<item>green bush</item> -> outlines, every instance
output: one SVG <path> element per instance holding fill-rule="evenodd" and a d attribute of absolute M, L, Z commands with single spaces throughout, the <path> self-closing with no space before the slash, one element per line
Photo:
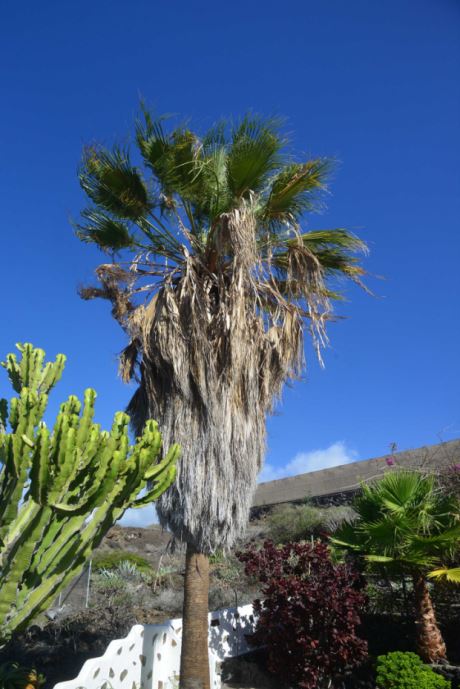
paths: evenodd
<path fill-rule="evenodd" d="M 285 504 L 273 508 L 268 517 L 269 537 L 276 543 L 283 543 L 291 541 L 308 540 L 312 535 L 316 536 L 323 532 L 334 532 L 343 522 L 351 519 L 353 514 L 352 508 L 345 506 L 334 506 L 323 508 L 314 506 L 310 504 Z"/>
<path fill-rule="evenodd" d="M 391 652 L 386 655 L 377 657 L 377 674 L 376 681 L 377 689 L 450 689 L 451 683 L 422 662 L 419 656 L 411 652 Z"/>
<path fill-rule="evenodd" d="M 95 554 L 92 561 L 92 566 L 94 570 L 111 570 L 118 569 L 122 562 L 128 562 L 133 564 L 139 572 L 150 576 L 153 572 L 152 567 L 148 561 L 141 556 L 129 551 L 120 551 L 96 553 Z"/>

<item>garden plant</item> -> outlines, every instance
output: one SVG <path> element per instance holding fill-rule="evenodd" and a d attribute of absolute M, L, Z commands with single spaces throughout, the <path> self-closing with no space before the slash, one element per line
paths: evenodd
<path fill-rule="evenodd" d="M 48 394 L 60 378 L 66 358 L 59 354 L 54 362 L 44 363 L 45 353 L 29 344 L 17 345 L 20 355 L 9 354 L 4 364 L 16 396 L 0 402 L 0 645 L 48 607 L 60 591 L 75 578 L 112 525 L 122 516 L 128 507 L 139 507 L 155 501 L 174 479 L 179 446 L 172 444 L 165 458 L 160 459 L 161 437 L 155 421 L 149 421 L 134 445 L 130 444 L 128 433 L 129 416 L 117 412 L 110 432 L 104 431 L 93 420 L 96 393 L 91 388 L 85 391 L 83 404 L 73 394 L 61 405 L 53 429 L 49 428 L 43 420 L 48 402 Z"/>
<path fill-rule="evenodd" d="M 390 470 L 380 479 L 368 485 L 363 485 L 361 494 L 354 500 L 353 507 L 357 515 L 356 520 L 339 528 L 332 540 L 335 544 L 357 554 L 373 569 L 385 569 L 388 574 L 402 574 L 412 577 L 416 614 L 417 636 L 417 649 L 423 660 L 430 663 L 446 659 L 446 647 L 437 622 L 427 579 L 445 578 L 453 582 L 460 582 L 460 568 L 451 565 L 459 554 L 460 540 L 460 506 L 457 498 L 441 491 L 434 476 L 421 473 L 417 471 Z"/>
<path fill-rule="evenodd" d="M 423 663 L 419 656 L 411 652 L 391 652 L 386 655 L 378 657 L 377 661 L 376 680 L 377 689 L 450 689 L 451 683 L 428 666 Z"/>
<path fill-rule="evenodd" d="M 360 623 L 359 613 L 365 602 L 363 590 L 364 583 L 359 574 L 347 564 L 332 562 L 328 545 L 320 541 L 309 543 L 288 543 L 282 546 L 277 546 L 268 540 L 260 550 L 252 546 L 238 555 L 244 563 L 246 574 L 256 578 L 262 585 L 262 598 L 254 601 L 254 610 L 258 617 L 255 634 L 249 638 L 249 642 L 256 647 L 266 647 L 269 670 L 277 676 L 281 686 L 294 686 L 304 689 L 325 689 L 346 673 L 361 663 L 367 655 L 367 643 L 358 636 L 357 628 Z"/>
<path fill-rule="evenodd" d="M 80 240 L 96 245 L 111 258 L 96 269 L 99 285 L 81 290 L 83 298 L 103 297 L 112 303 L 112 313 L 127 333 L 128 343 L 120 359 L 124 380 L 139 379 L 139 386 L 128 408 L 137 435 L 153 417 L 159 422 L 167 449 L 175 438 L 183 448 L 175 482 L 156 504 L 161 523 L 187 544 L 183 636 L 180 678 L 181 689 L 209 689 L 207 626 L 209 574 L 209 556 L 219 549 L 228 549 L 245 528 L 265 448 L 265 420 L 287 380 L 294 378 L 304 369 L 304 332 L 311 333 L 317 353 L 326 341 L 326 325 L 332 316 L 332 303 L 343 296 L 338 277 L 360 284 L 363 272 L 356 255 L 366 249 L 363 242 L 344 229 L 304 230 L 305 214 L 321 208 L 332 162 L 322 158 L 295 160 L 277 121 L 250 115 L 235 123 L 221 122 L 200 136 L 186 125 L 174 127 L 146 112 L 136 127 L 136 163 L 127 148 L 91 146 L 85 150 L 79 180 L 90 201 L 76 230 Z"/>

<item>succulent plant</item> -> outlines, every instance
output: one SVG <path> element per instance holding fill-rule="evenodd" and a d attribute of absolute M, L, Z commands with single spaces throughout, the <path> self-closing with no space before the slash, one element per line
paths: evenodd
<path fill-rule="evenodd" d="M 93 421 L 96 392 L 90 388 L 85 391 L 83 404 L 72 394 L 61 406 L 53 428 L 49 428 L 43 420 L 48 401 L 48 394 L 61 376 L 65 362 L 63 354 L 45 365 L 45 352 L 29 344 L 17 345 L 21 358 L 11 353 L 3 363 L 16 395 L 10 401 L 0 400 L 0 645 L 15 631 L 26 626 L 33 617 L 45 610 L 56 596 L 81 570 L 110 527 L 121 517 L 127 508 L 144 506 L 156 500 L 173 481 L 179 448 L 174 444 L 164 458 L 160 457 L 162 440 L 155 420 L 148 421 L 142 435 L 131 446 L 128 433 L 129 417 L 121 412 L 116 413 L 110 432 L 104 431 Z"/>

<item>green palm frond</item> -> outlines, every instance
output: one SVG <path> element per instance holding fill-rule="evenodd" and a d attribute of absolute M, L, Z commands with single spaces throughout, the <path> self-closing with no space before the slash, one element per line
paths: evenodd
<path fill-rule="evenodd" d="M 269 175 L 281 165 L 282 161 L 280 151 L 283 146 L 284 142 L 279 133 L 279 120 L 267 120 L 253 116 L 247 116 L 233 129 L 230 146 L 228 147 L 227 162 L 228 186 L 234 200 L 243 197 L 249 192 L 259 192 L 267 183 Z"/>
<path fill-rule="evenodd" d="M 100 206 L 105 210 L 122 218 L 136 221 L 148 214 L 151 204 L 145 184 L 138 170 L 130 164 L 128 153 L 116 148 L 112 151 L 107 151 L 101 148 L 89 147 L 85 150 L 83 161 L 79 175 L 80 183 L 83 189 L 96 205 Z"/>
<path fill-rule="evenodd" d="M 326 190 L 326 181 L 332 169 L 332 162 L 327 159 L 321 158 L 302 163 L 295 163 L 286 166 L 272 179 L 268 198 L 262 212 L 263 219 L 267 222 L 287 222 L 297 221 L 305 212 L 317 209 L 318 192 Z"/>
<path fill-rule="evenodd" d="M 430 476 L 422 477 L 417 472 L 400 470 L 396 472 L 388 472 L 384 478 L 377 485 L 376 489 L 379 493 L 379 498 L 386 506 L 388 510 L 398 512 L 405 511 L 413 505 L 418 505 L 419 508 L 430 503 L 434 488 L 434 479 Z"/>
<path fill-rule="evenodd" d="M 327 230 L 306 232 L 300 236 L 303 244 L 313 252 L 323 269 L 328 274 L 342 274 L 360 283 L 360 278 L 365 275 L 365 271 L 360 264 L 360 259 L 356 254 L 367 254 L 367 247 L 365 243 L 353 234 L 342 228 Z"/>
<path fill-rule="evenodd" d="M 198 181 L 199 175 L 196 167 L 197 159 L 197 143 L 196 138 L 190 130 L 176 129 L 168 136 L 164 133 L 160 122 L 150 122 L 149 126 L 142 127 L 139 122 L 137 126 L 137 140 L 140 151 L 146 164 L 154 173 L 160 184 L 162 194 L 170 198 L 175 192 L 188 199 L 197 197 L 199 186 Z"/>
<path fill-rule="evenodd" d="M 83 224 L 76 224 L 76 233 L 79 239 L 86 243 L 94 243 L 103 251 L 110 253 L 115 253 L 121 250 L 133 247 L 135 243 L 133 238 L 126 223 L 114 219 L 106 213 L 93 209 L 85 209 L 80 213 L 87 223 Z"/>
<path fill-rule="evenodd" d="M 198 214 L 207 217 L 210 225 L 223 213 L 228 212 L 231 208 L 231 194 L 228 186 L 227 173 L 227 154 L 224 147 L 216 148 L 211 153 L 200 160 L 198 170 L 199 170 L 201 186 L 200 199 L 195 202 L 195 204 Z"/>
<path fill-rule="evenodd" d="M 455 568 L 440 568 L 435 570 L 428 573 L 428 577 L 434 579 L 444 579 L 449 582 L 456 583 L 460 583 L 460 566 Z"/>
<path fill-rule="evenodd" d="M 433 476 L 427 476 L 415 471 L 389 471 L 379 480 L 362 486 L 362 495 L 354 500 L 353 508 L 359 517 L 353 524 L 338 530 L 332 540 L 338 545 L 360 553 L 371 565 L 391 561 L 393 566 L 406 570 L 429 571 L 445 560 L 454 560 L 460 546 L 459 506 L 451 498 L 447 499 L 439 493 Z"/>
<path fill-rule="evenodd" d="M 352 234 L 343 229 L 332 229 L 328 230 L 307 232 L 294 237 L 277 238 L 273 240 L 282 249 L 273 256 L 272 262 L 281 271 L 286 270 L 289 263 L 289 252 L 300 246 L 304 247 L 318 263 L 323 271 L 329 276 L 341 274 L 357 281 L 366 273 L 361 266 L 358 258 L 354 255 L 357 251 L 366 253 L 366 245 Z"/>
<path fill-rule="evenodd" d="M 422 546 L 430 547 L 438 545 L 444 547 L 450 545 L 456 545 L 460 548 L 460 523 L 448 529 L 447 525 L 438 533 L 418 536 L 414 538 L 414 541 Z M 455 517 L 453 514 L 449 522 L 452 524 Z"/>
<path fill-rule="evenodd" d="M 382 548 L 386 550 L 393 550 L 396 539 L 401 537 L 403 533 L 406 529 L 406 525 L 403 521 L 399 520 L 392 515 L 384 515 L 378 520 L 357 525 L 357 528 L 365 534 L 365 536 L 375 541 L 380 543 Z"/>
<path fill-rule="evenodd" d="M 237 144 L 241 141 L 252 140 L 256 141 L 261 140 L 266 140 L 272 138 L 276 138 L 279 143 L 279 147 L 284 146 L 287 142 L 286 138 L 280 134 L 283 123 L 283 119 L 279 117 L 265 117 L 252 113 L 248 113 L 240 119 L 237 123 L 233 123 L 231 129 L 231 145 Z"/>
<path fill-rule="evenodd" d="M 394 563 L 396 562 L 395 558 L 391 557 L 392 556 L 378 555 L 364 555 L 364 559 L 369 562 L 372 563 L 387 564 Z"/>
<path fill-rule="evenodd" d="M 367 253 L 367 246 L 363 241 L 347 230 L 343 228 L 332 228 L 334 229 L 315 230 L 299 235 L 304 244 L 313 250 L 329 249 L 334 248 L 341 249 L 348 252 L 358 252 Z"/>

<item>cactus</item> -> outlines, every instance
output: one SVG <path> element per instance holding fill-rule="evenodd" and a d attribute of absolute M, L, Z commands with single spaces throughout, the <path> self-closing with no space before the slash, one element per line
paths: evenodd
<path fill-rule="evenodd" d="M 131 447 L 128 434 L 129 416 L 116 412 L 110 433 L 103 430 L 93 421 L 96 392 L 90 388 L 85 391 L 83 405 L 73 394 L 61 406 L 52 431 L 43 420 L 50 391 L 62 376 L 66 357 L 59 354 L 54 362 L 45 363 L 45 353 L 29 344 L 17 345 L 20 355 L 10 354 L 2 364 L 17 395 L 8 402 L 0 399 L 0 645 L 47 608 L 57 595 L 82 569 L 109 529 L 129 507 L 140 507 L 155 501 L 174 480 L 179 448 L 175 445 L 160 459 L 161 437 L 155 420 L 148 421 L 142 436 Z"/>

